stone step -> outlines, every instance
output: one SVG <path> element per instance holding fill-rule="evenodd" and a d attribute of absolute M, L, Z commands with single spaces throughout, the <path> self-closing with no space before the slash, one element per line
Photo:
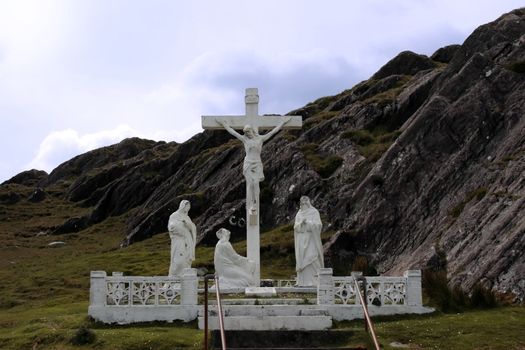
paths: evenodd
<path fill-rule="evenodd" d="M 277 349 L 281 350 L 298 349 L 318 349 L 322 350 L 343 349 L 349 349 L 346 344 L 350 342 L 354 336 L 354 331 L 343 329 L 331 329 L 329 330 L 296 331 L 288 330 L 252 331 L 231 331 L 226 330 L 226 343 L 228 350 L 236 349 L 243 350 L 270 350 Z M 216 330 L 211 332 L 211 345 L 216 349 L 221 349 L 221 343 L 220 332 Z M 357 345 L 354 349 L 366 349 L 367 344 L 363 344 L 361 348 Z"/>
<path fill-rule="evenodd" d="M 228 347 L 228 350 L 367 350 L 367 347 L 362 346 L 364 347 L 323 347 L 307 348 L 303 347 L 293 348 L 288 347 L 286 348 L 278 348 L 280 347 L 275 348 L 269 347 L 271 348 L 236 348 Z M 219 347 L 213 349 L 221 349 L 220 345 Z"/>
<path fill-rule="evenodd" d="M 323 330 L 331 328 L 332 324 L 332 316 L 229 316 L 224 318 L 224 326 L 226 330 L 245 330 L 249 331 L 258 330 Z M 218 317 L 208 317 L 208 326 L 210 330 L 215 330 L 219 329 L 219 322 Z M 199 329 L 204 329 L 204 318 L 199 316 L 198 321 Z"/>
<path fill-rule="evenodd" d="M 241 298 L 239 299 L 222 299 L 222 305 L 306 305 L 317 304 L 317 298 L 289 298 L 285 299 L 275 298 Z M 216 305 L 218 301 L 214 300 L 209 300 L 209 305 Z"/>
<path fill-rule="evenodd" d="M 256 317 L 271 316 L 327 316 L 328 312 L 326 308 L 321 307 L 318 305 L 223 305 L 223 312 L 225 317 L 240 316 L 252 316 Z M 215 305 L 209 305 L 209 316 L 218 316 L 218 307 Z M 203 317 L 204 315 L 204 310 L 200 308 L 198 316 Z"/>

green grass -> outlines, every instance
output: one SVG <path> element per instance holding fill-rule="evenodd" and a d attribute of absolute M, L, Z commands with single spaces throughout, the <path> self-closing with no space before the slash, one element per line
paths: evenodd
<path fill-rule="evenodd" d="M 309 143 L 302 146 L 301 149 L 306 159 L 312 168 L 323 178 L 327 178 L 331 176 L 341 165 L 343 163 L 343 159 L 339 156 L 320 151 L 317 144 L 313 143 Z"/>
<path fill-rule="evenodd" d="M 89 275 L 91 270 L 121 271 L 128 275 L 164 275 L 168 273 L 170 240 L 167 234 L 161 234 L 123 249 L 118 248 L 125 232 L 126 216 L 112 217 L 79 233 L 60 235 L 36 235 L 50 230 L 71 216 L 84 214 L 89 208 L 80 208 L 51 195 L 43 202 L 36 204 L 23 200 L 14 205 L 0 205 L 0 278 L 7 283 L 0 284 L 0 349 L 77 349 L 82 348 L 105 349 L 172 349 L 176 347 L 201 347 L 203 332 L 197 329 L 195 322 L 186 325 L 181 323 L 167 324 L 160 323 L 110 327 L 90 321 L 87 316 L 89 296 Z M 94 332 L 96 339 L 91 345 L 75 346 L 70 342 L 78 329 L 83 326 Z M 213 248 L 199 247 L 197 255 L 201 259 L 213 260 Z M 7 190 L 22 194 L 25 199 L 30 190 L 18 185 L 10 185 Z M 67 243 L 63 246 L 52 248 L 47 244 L 59 240 Z"/>
<path fill-rule="evenodd" d="M 127 216 L 113 217 L 78 233 L 53 236 L 36 234 L 59 224 L 70 215 L 80 215 L 87 211 L 51 195 L 44 202 L 35 204 L 22 200 L 14 205 L 0 205 L 0 277 L 3 282 L 0 286 L 0 349 L 7 350 L 33 349 L 50 350 L 96 349 L 100 350 L 202 348 L 203 332 L 197 329 L 196 322 L 150 323 L 121 326 L 99 324 L 87 318 L 87 310 L 89 299 L 89 274 L 91 270 L 121 271 L 128 275 L 165 275 L 168 269 L 170 240 L 167 234 L 160 234 L 122 249 L 118 248 L 125 231 Z M 466 349 L 518 349 L 525 346 L 521 330 L 525 328 L 525 310 L 522 306 L 471 311 L 460 314 L 438 314 L 421 317 L 403 317 L 377 319 L 376 326 L 380 342 L 388 349 L 391 342 L 396 341 L 411 344 L 413 348 Z M 292 225 L 288 224 L 261 234 L 262 278 L 289 278 L 294 275 L 295 263 Z M 351 345 L 368 344 L 368 338 L 362 327 L 362 321 L 336 323 L 337 327 L 354 330 L 354 336 L 347 342 Z M 193 267 L 212 267 L 213 247 L 198 246 Z M 92 343 L 80 346 L 73 345 L 71 340 L 82 326 L 96 336 Z M 245 254 L 247 244 L 243 241 L 233 245 L 240 254 Z M 11 186 L 9 190 L 26 195 L 31 190 L 18 186 Z M 66 245 L 55 248 L 48 247 L 48 243 L 56 240 L 66 241 Z M 322 236 L 323 241 L 329 239 L 334 232 L 325 232 Z"/>
<path fill-rule="evenodd" d="M 343 138 L 347 138 L 351 140 L 355 143 L 360 146 L 366 146 L 376 142 L 375 137 L 367 130 L 351 130 L 343 133 L 342 136 Z"/>
<path fill-rule="evenodd" d="M 203 332 L 197 329 L 195 322 L 186 324 L 180 323 L 162 323 L 140 324 L 125 326 L 110 326 L 93 322 L 87 318 L 87 301 L 68 303 L 57 303 L 57 305 L 41 306 L 37 308 L 29 308 L 22 306 L 0 311 L 0 349 L 7 349 L 77 349 L 81 348 L 126 350 L 133 349 L 154 349 L 166 350 L 178 347 L 191 347 L 202 348 Z M 81 347 L 72 345 L 71 340 L 77 330 L 83 326 L 95 333 L 95 341 L 90 345 Z"/>
<path fill-rule="evenodd" d="M 335 102 L 340 95 L 335 95 L 331 96 L 328 96 L 320 98 L 314 101 L 307 104 L 306 107 L 313 106 L 315 106 L 315 112 L 318 113 L 325 109 L 326 108 L 331 104 L 329 103 Z"/>
<path fill-rule="evenodd" d="M 312 116 L 305 120 L 303 127 L 304 130 L 307 130 L 318 124 L 322 122 L 330 119 L 337 115 L 339 113 L 336 111 L 322 111 Z"/>
<path fill-rule="evenodd" d="M 391 321 L 387 320 L 375 323 L 377 334 L 385 349 L 393 349 L 389 344 L 396 342 L 408 344 L 413 348 L 426 349 L 523 349 L 525 345 L 525 336 L 523 332 L 525 328 L 525 307 L 506 307 L 480 311 L 471 311 L 458 314 L 439 314 L 430 316 L 394 317 Z"/>
<path fill-rule="evenodd" d="M 356 144 L 360 154 L 369 160 L 374 162 L 378 160 L 386 150 L 388 150 L 393 143 L 401 133 L 399 130 L 389 132 L 381 128 L 376 128 L 372 130 L 363 129 L 346 131 L 342 133 L 341 137 L 349 139 Z"/>
<path fill-rule="evenodd" d="M 411 349 L 443 349 L 450 350 L 491 349 L 496 350 L 521 349 L 525 348 L 525 336 L 522 331 L 525 327 L 525 307 L 502 307 L 488 310 L 477 310 L 453 314 L 443 314 L 438 312 L 428 315 L 403 315 L 372 317 L 376 334 L 379 342 L 383 349 L 396 349 L 391 343 L 400 343 Z M 335 322 L 335 328 L 351 330 L 354 334 L 345 346 L 362 346 L 368 344 L 368 349 L 372 348 L 369 335 L 365 332 L 362 320 Z"/>
<path fill-rule="evenodd" d="M 397 81 L 393 87 L 387 90 L 370 97 L 361 102 L 364 104 L 373 104 L 371 103 L 378 104 L 381 108 L 393 102 L 397 97 L 403 90 L 408 82 L 413 78 L 409 75 L 405 75 L 398 81 Z"/>

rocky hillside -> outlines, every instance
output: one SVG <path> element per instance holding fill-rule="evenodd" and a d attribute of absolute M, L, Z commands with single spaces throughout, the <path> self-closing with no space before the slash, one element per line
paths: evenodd
<path fill-rule="evenodd" d="M 267 180 L 261 184 L 261 208 L 263 229 L 289 224 L 295 215 L 300 195 L 309 195 L 322 214 L 326 231 L 331 232 L 331 239 L 325 245 L 328 263 L 347 273 L 356 257 L 365 259 L 382 273 L 398 273 L 408 268 L 422 268 L 442 263 L 445 255 L 450 282 L 468 289 L 479 281 L 500 292 L 512 293 L 522 301 L 525 295 L 525 10 L 520 9 L 504 15 L 494 22 L 481 26 L 461 45 L 445 46 L 429 57 L 406 51 L 395 57 L 369 79 L 337 95 L 321 98 L 291 113 L 302 115 L 305 120 L 303 130 L 281 132 L 266 144 L 262 156 Z M 181 144 L 132 139 L 78 156 L 56 168 L 50 175 L 35 170 L 21 173 L 0 186 L 0 203 L 5 206 L 28 200 L 37 203 L 52 195 L 74 204 L 82 215 L 71 217 L 61 224 L 38 228 L 56 234 L 81 231 L 112 216 L 127 215 L 127 235 L 121 239 L 123 246 L 165 231 L 168 217 L 184 198 L 192 202 L 191 215 L 198 227 L 200 244 L 213 244 L 216 240 L 214 233 L 221 226 L 231 229 L 234 239 L 243 239 L 243 228 L 230 224 L 230 217 L 243 217 L 245 185 L 242 176 L 243 151 L 239 142 L 224 131 L 206 131 Z M 23 188 L 34 189 L 28 198 Z"/>

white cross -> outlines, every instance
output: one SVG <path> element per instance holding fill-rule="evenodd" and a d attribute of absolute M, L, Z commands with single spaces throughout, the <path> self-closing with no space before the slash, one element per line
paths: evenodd
<path fill-rule="evenodd" d="M 246 105 L 246 114 L 243 116 L 202 116 L 202 127 L 205 129 L 224 129 L 224 126 L 218 123 L 217 120 L 224 122 L 233 129 L 242 130 L 246 125 L 250 125 L 257 133 L 259 129 L 273 129 L 282 123 L 283 116 L 274 115 L 270 116 L 258 116 L 258 107 L 259 97 L 257 88 L 248 88 L 246 91 L 245 101 Z M 259 215 L 259 186 L 258 181 L 255 185 L 255 190 L 249 186 L 247 181 L 246 217 L 247 241 L 247 258 L 251 260 L 255 263 L 256 267 L 254 279 L 257 287 L 260 285 L 260 238 Z M 282 129 L 300 129 L 302 125 L 302 116 L 285 116 L 291 118 L 282 127 Z"/>
<path fill-rule="evenodd" d="M 215 120 L 222 120 L 228 123 L 233 129 L 242 130 L 247 125 L 251 125 L 255 130 L 266 129 L 272 129 L 279 124 L 283 117 L 278 115 L 268 115 L 258 116 L 258 107 L 259 97 L 257 88 L 247 88 L 246 91 L 245 101 L 246 105 L 246 114 L 238 116 L 202 116 L 202 127 L 205 129 L 212 129 L 210 130 L 224 129 L 224 127 Z M 302 116 L 291 116 L 290 121 L 284 125 L 283 129 L 300 129 L 302 126 Z"/>

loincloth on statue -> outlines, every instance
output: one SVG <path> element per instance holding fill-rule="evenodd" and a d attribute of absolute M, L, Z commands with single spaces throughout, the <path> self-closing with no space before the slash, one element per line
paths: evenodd
<path fill-rule="evenodd" d="M 245 159 L 244 161 L 243 168 L 243 175 L 249 180 L 255 182 L 259 182 L 264 181 L 263 165 L 261 161 L 250 161 Z"/>

